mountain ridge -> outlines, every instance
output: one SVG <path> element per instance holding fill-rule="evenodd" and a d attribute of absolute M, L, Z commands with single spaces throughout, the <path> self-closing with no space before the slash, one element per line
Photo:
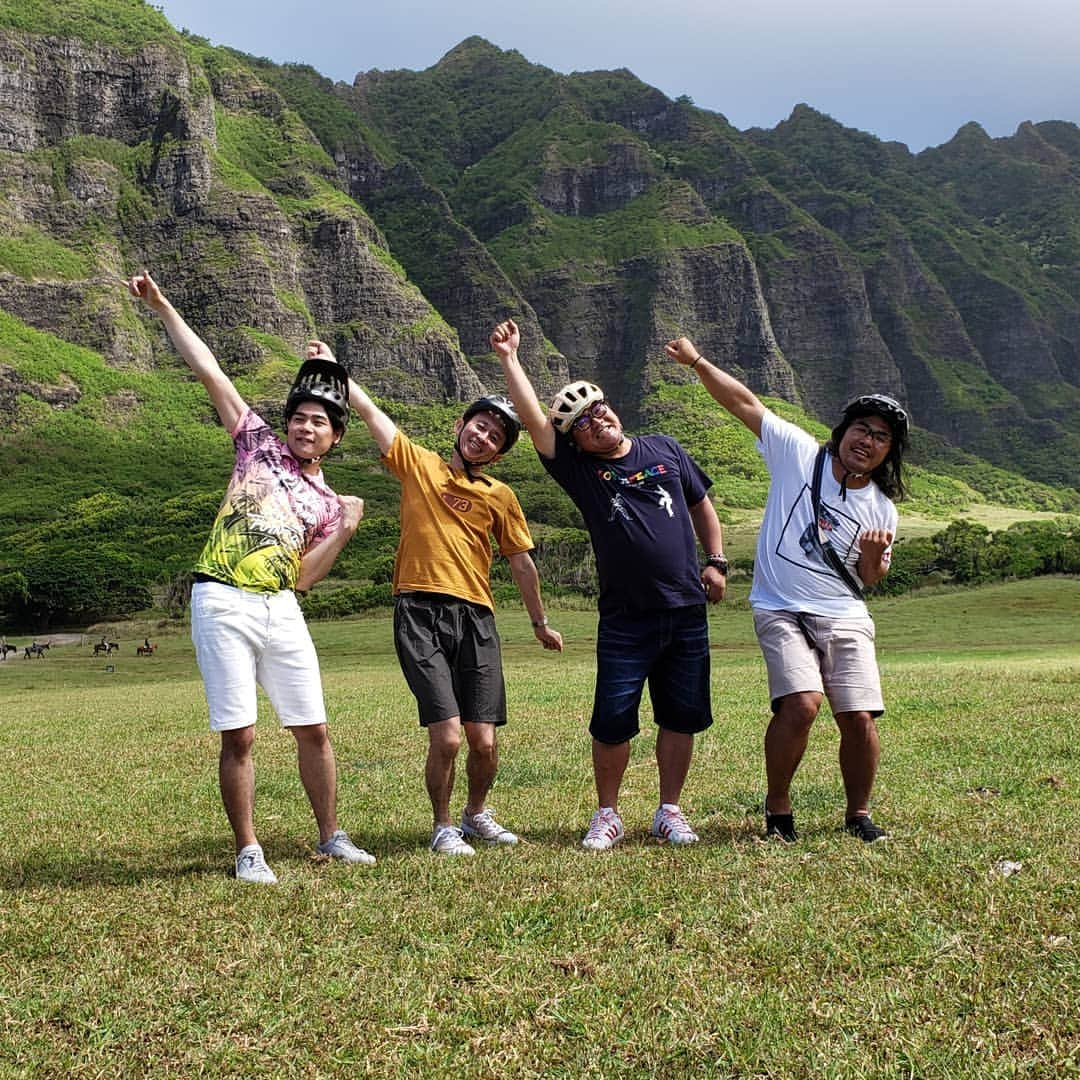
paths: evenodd
<path fill-rule="evenodd" d="M 361 72 L 352 84 L 331 82 L 307 65 L 278 65 L 177 32 L 143 0 L 71 1 L 62 9 L 0 0 L 0 325 L 0 470 L 8 496 L 0 512 L 0 537 L 19 537 L 20 552 L 59 552 L 60 521 L 87 519 L 91 533 L 110 513 L 138 518 L 147 553 L 140 573 L 159 579 L 177 572 L 194 541 L 151 521 L 154 502 L 209 509 L 199 471 L 228 455 L 206 407 L 185 420 L 186 383 L 160 327 L 126 299 L 123 277 L 146 265 L 256 405 L 274 414 L 306 338 L 320 335 L 390 411 L 437 448 L 460 402 L 502 382 L 486 338 L 493 322 L 512 315 L 523 327 L 523 359 L 545 393 L 572 375 L 598 379 L 635 431 L 657 426 L 678 434 L 713 471 L 720 508 L 752 506 L 764 492 L 760 460 L 686 374 L 663 360 L 662 343 L 686 331 L 716 360 L 803 422 L 830 424 L 845 396 L 872 387 L 902 395 L 922 428 L 912 457 L 928 466 L 916 488 L 921 505 L 945 514 L 980 496 L 1064 511 L 1080 507 L 1070 464 L 1078 444 L 1077 344 L 1080 319 L 1073 269 L 1080 132 L 1072 124 L 1030 124 L 1006 141 L 963 128 L 955 146 L 914 155 L 799 106 L 773 131 L 737 132 L 722 116 L 667 97 L 626 71 L 559 74 L 477 38 L 466 39 L 426 72 Z M 343 564 L 344 572 L 378 577 L 396 499 L 359 431 L 337 465 L 345 489 L 369 492 L 372 529 Z M 536 526 L 573 527 L 576 519 L 546 484 L 530 454 L 501 463 Z M 1037 177 L 1040 199 L 1008 198 L 1027 176 Z M 86 465 L 104 447 L 110 461 Z"/>

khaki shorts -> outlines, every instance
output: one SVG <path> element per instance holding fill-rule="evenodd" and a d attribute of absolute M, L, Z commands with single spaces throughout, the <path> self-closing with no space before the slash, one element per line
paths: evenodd
<path fill-rule="evenodd" d="M 810 692 L 825 693 L 834 714 L 865 711 L 876 717 L 884 712 L 884 705 L 874 643 L 875 629 L 872 617 L 834 618 L 787 611 L 755 610 L 754 625 L 767 667 L 770 699 L 774 712 L 781 697 L 795 693 Z"/>

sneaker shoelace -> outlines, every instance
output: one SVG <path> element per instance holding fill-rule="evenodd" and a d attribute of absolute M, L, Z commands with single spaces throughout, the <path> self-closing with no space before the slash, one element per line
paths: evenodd
<path fill-rule="evenodd" d="M 615 839 L 618 835 L 618 819 L 613 815 L 601 815 L 598 811 L 594 816 L 585 839 L 598 839 L 602 838 Z"/>
<path fill-rule="evenodd" d="M 269 867 L 261 850 L 254 850 L 246 853 L 241 856 L 238 861 L 240 867 L 254 871 L 261 872 L 269 872 Z"/>
<path fill-rule="evenodd" d="M 492 808 L 486 808 L 478 814 L 470 815 L 470 823 L 482 834 L 488 832 L 498 833 L 503 831 L 502 827 L 498 825 L 494 818 L 494 814 Z"/>
<path fill-rule="evenodd" d="M 673 833 L 692 833 L 693 831 L 681 810 L 676 811 L 668 810 L 664 810 L 661 816 L 660 825 L 660 830 L 666 835 Z"/>

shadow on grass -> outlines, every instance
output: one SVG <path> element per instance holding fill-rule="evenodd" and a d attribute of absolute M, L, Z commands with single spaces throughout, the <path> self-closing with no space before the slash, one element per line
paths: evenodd
<path fill-rule="evenodd" d="M 91 888 L 205 877 L 219 878 L 232 876 L 232 849 L 226 825 L 221 828 L 181 840 L 136 848 L 116 846 L 81 850 L 44 846 L 24 850 L 19 859 L 0 859 L 0 890 L 31 890 L 44 887 Z M 701 799 L 690 820 L 702 839 L 696 848 L 738 849 L 764 842 L 760 795 L 746 789 L 716 803 Z M 428 851 L 431 835 L 428 826 L 368 829 L 355 822 L 346 824 L 355 843 L 374 853 L 380 864 L 410 860 Z M 261 840 L 269 862 L 278 870 L 308 865 L 317 870 L 331 861 L 316 852 L 316 834 L 313 824 L 309 835 L 272 829 L 262 829 Z M 531 847 L 581 851 L 580 843 L 589 822 L 584 813 L 580 821 L 526 825 L 513 820 L 512 813 L 505 816 L 506 825 L 520 832 L 521 842 L 507 851 L 526 853 Z M 840 830 L 843 809 L 835 807 L 836 793 L 823 787 L 806 791 L 799 826 L 805 840 L 813 842 Z M 624 813 L 626 834 L 617 851 L 668 847 L 649 835 L 650 816 Z M 497 856 L 502 846 L 475 841 L 478 858 Z"/>

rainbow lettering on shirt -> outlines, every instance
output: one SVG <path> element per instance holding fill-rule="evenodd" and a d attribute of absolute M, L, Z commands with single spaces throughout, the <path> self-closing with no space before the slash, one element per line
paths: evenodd
<path fill-rule="evenodd" d="M 597 475 L 600 480 L 606 482 L 616 481 L 623 486 L 640 486 L 653 479 L 667 475 L 668 471 L 664 464 L 659 464 L 654 466 L 643 469 L 636 473 L 628 476 L 622 476 L 608 469 L 597 469 Z"/>

